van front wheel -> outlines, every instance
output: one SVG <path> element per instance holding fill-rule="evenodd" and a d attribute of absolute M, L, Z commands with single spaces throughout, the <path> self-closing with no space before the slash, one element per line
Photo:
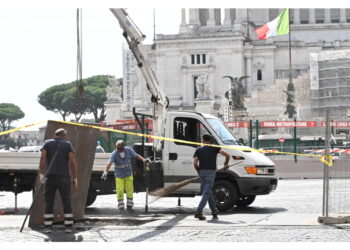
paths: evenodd
<path fill-rule="evenodd" d="M 226 211 L 232 209 L 235 204 L 237 203 L 238 199 L 238 193 L 236 188 L 232 182 L 225 180 L 219 180 L 214 183 L 213 192 L 214 199 L 216 203 L 217 207 L 219 211 Z"/>

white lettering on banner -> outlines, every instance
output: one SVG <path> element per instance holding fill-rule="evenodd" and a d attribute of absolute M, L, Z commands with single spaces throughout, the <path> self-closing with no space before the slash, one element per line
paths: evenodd
<path fill-rule="evenodd" d="M 243 121 L 239 121 L 235 122 L 225 122 L 225 125 L 229 128 L 245 128 L 249 127 L 249 122 Z"/>
<path fill-rule="evenodd" d="M 136 129 L 136 126 L 134 125 L 124 125 L 123 127 L 122 125 L 122 130 L 132 130 Z"/>
<path fill-rule="evenodd" d="M 264 122 L 260 122 L 260 126 L 263 127 L 315 127 L 317 126 L 317 122 L 315 121 L 295 121 L 297 122 L 291 121 L 262 121 Z"/>
<path fill-rule="evenodd" d="M 133 102 L 134 98 L 134 76 L 133 78 L 134 72 L 134 56 L 133 56 L 131 51 L 129 50 L 125 44 L 123 44 L 123 100 L 125 104 L 125 111 L 132 111 L 133 106 L 134 106 Z"/>
<path fill-rule="evenodd" d="M 350 127 L 350 122 L 346 121 L 332 121 L 334 122 L 330 122 L 330 126 L 335 127 Z M 321 124 L 322 127 L 326 127 L 326 122 L 324 121 L 322 121 Z"/>
<path fill-rule="evenodd" d="M 264 123 L 266 127 L 271 127 L 269 126 L 274 127 L 276 126 L 275 122 L 264 122 Z"/>

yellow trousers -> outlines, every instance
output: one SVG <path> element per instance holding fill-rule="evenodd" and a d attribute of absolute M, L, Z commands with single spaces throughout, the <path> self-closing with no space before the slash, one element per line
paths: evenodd
<path fill-rule="evenodd" d="M 133 177 L 131 174 L 131 176 L 124 178 L 116 178 L 116 188 L 118 201 L 123 200 L 124 200 L 124 192 L 126 192 L 127 199 L 133 199 L 134 188 L 133 185 Z"/>

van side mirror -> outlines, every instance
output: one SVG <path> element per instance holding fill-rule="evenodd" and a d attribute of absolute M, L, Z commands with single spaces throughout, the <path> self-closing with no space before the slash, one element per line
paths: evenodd
<path fill-rule="evenodd" d="M 239 138 L 238 140 L 238 144 L 241 145 L 245 145 L 244 139 L 243 138 Z"/>

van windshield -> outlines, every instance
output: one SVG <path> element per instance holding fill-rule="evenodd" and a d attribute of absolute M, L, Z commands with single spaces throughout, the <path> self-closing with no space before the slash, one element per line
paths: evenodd
<path fill-rule="evenodd" d="M 207 118 L 206 120 L 210 126 L 213 130 L 218 136 L 224 144 L 233 145 L 238 145 L 237 139 L 235 137 L 231 132 L 230 130 L 226 128 L 226 127 L 219 119 L 211 118 Z"/>

